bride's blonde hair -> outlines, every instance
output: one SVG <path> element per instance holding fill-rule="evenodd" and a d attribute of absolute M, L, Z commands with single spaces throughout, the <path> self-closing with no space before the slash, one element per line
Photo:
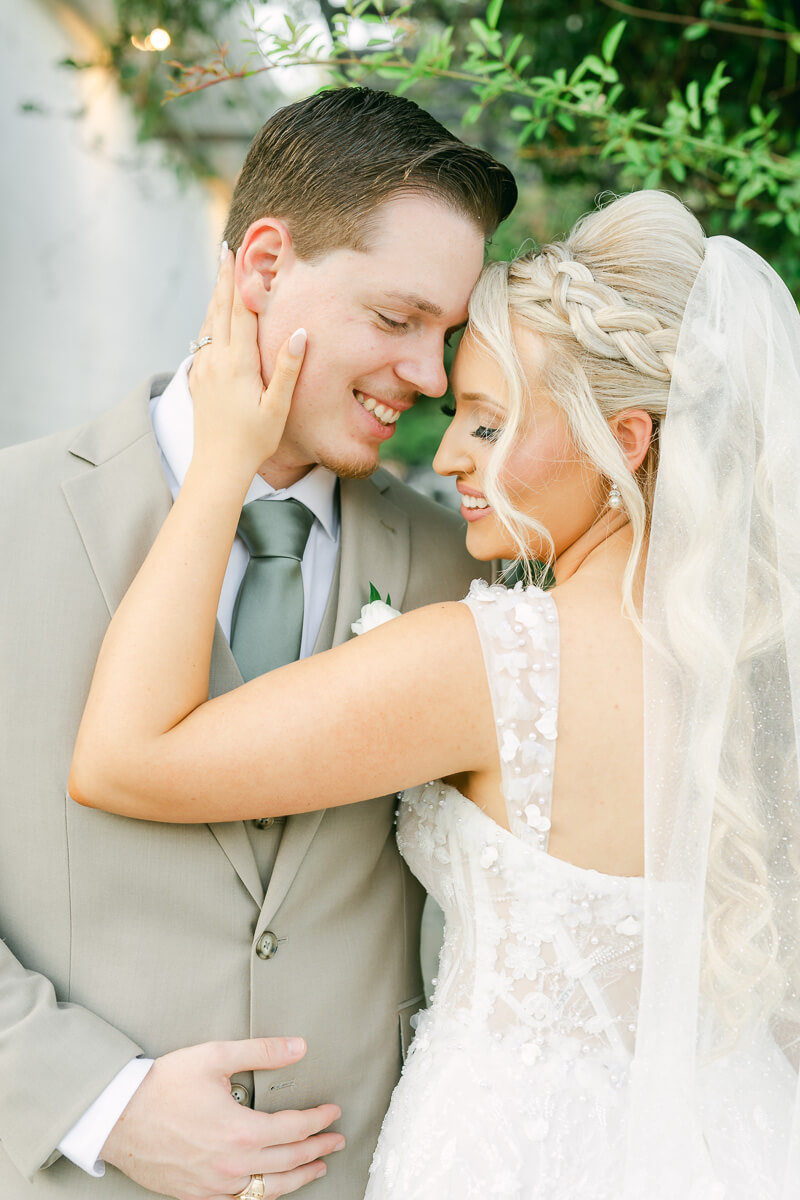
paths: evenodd
<path fill-rule="evenodd" d="M 645 546 L 652 508 L 658 457 L 658 429 L 666 413 L 672 366 L 684 309 L 704 256 L 704 234 L 699 222 L 675 197 L 649 189 L 624 196 L 579 220 L 567 238 L 519 256 L 509 263 L 488 262 L 470 299 L 468 331 L 500 365 L 508 387 L 510 410 L 485 478 L 486 495 L 516 548 L 518 561 L 525 566 L 532 535 L 553 552 L 551 535 L 538 521 L 513 509 L 501 480 L 508 455 L 530 421 L 529 388 L 514 342 L 513 325 L 532 330 L 546 338 L 547 353 L 540 384 L 565 413 L 577 452 L 618 491 L 632 527 L 633 542 L 623 584 L 623 604 L 633 617 L 632 586 Z M 632 407 L 645 410 L 653 418 L 653 438 L 641 467 L 633 475 L 607 422 Z"/>
<path fill-rule="evenodd" d="M 508 387 L 509 413 L 484 480 L 485 492 L 524 563 L 533 538 L 554 550 L 547 528 L 514 508 L 505 491 L 502 474 L 510 451 L 529 426 L 529 386 L 543 387 L 565 414 L 577 452 L 619 492 L 634 535 L 622 586 L 623 609 L 639 624 L 633 601 L 633 581 L 646 552 L 658 466 L 660 425 L 666 415 L 673 363 L 684 311 L 705 255 L 703 230 L 694 216 L 672 195 L 647 189 L 620 198 L 581 219 L 566 238 L 508 262 L 487 264 L 471 297 L 468 330 L 478 345 L 500 365 Z M 768 865 L 768 832 L 760 818 L 762 785 L 754 759 L 758 738 L 757 715 L 746 709 L 747 691 L 741 709 L 728 714 L 741 734 L 720 768 L 711 832 L 707 873 L 703 986 L 722 1018 L 722 1048 L 730 1044 L 754 1013 L 770 1011 L 800 969 L 781 961 L 775 898 L 771 895 Z M 653 440 L 639 469 L 632 474 L 607 422 L 633 407 L 648 412 L 653 420 Z M 774 632 L 765 622 L 756 603 L 742 631 L 736 668 L 742 672 L 757 668 Z M 512 335 L 515 326 L 535 331 L 546 340 L 542 375 L 534 381 L 526 380 Z M 751 592 L 762 586 L 774 595 L 778 581 L 755 562 Z M 691 479 L 699 496 L 714 483 L 711 476 Z M 700 649 L 695 643 L 686 647 L 688 659 Z M 794 901 L 797 890 L 785 888 Z"/>

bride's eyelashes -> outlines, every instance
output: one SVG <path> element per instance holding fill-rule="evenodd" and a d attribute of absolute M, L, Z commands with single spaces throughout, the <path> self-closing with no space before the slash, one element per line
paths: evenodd
<path fill-rule="evenodd" d="M 480 425 L 473 431 L 472 436 L 491 442 L 495 441 L 499 436 L 502 431 L 502 427 L 492 427 Z M 456 414 L 455 407 L 444 403 L 440 407 L 441 412 L 448 417 L 453 418 Z"/>
<path fill-rule="evenodd" d="M 501 427 L 496 427 L 480 426 L 474 430 L 472 436 L 476 437 L 489 442 L 496 441 L 502 431 Z"/>

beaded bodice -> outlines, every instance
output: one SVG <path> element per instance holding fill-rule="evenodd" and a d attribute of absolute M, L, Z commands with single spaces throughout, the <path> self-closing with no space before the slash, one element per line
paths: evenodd
<path fill-rule="evenodd" d="M 509 829 L 501 827 L 455 789 L 437 780 L 404 793 L 398 816 L 398 844 L 410 867 L 444 910 L 447 925 L 431 1019 L 441 1016 L 517 1049 L 520 1065 L 578 1073 L 581 1091 L 620 1087 L 633 1047 L 641 965 L 643 880 L 611 876 L 573 866 L 548 854 L 553 771 L 557 732 L 559 644 L 556 606 L 550 596 L 536 588 L 510 590 L 476 581 L 465 601 L 474 615 L 483 648 L 496 722 Z"/>

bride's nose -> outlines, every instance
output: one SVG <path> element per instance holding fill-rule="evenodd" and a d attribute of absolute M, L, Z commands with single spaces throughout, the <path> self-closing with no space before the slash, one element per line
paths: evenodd
<path fill-rule="evenodd" d="M 455 424 L 451 423 L 445 432 L 435 455 L 432 466 L 437 473 L 444 477 L 463 474 L 467 475 L 474 471 L 474 462 L 467 448 L 459 437 Z"/>

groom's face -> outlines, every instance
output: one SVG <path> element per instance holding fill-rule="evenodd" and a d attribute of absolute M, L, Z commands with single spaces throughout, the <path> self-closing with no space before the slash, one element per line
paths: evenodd
<path fill-rule="evenodd" d="M 376 468 L 380 446 L 393 436 L 396 425 L 420 394 L 439 396 L 447 389 L 442 352 L 447 336 L 466 321 L 468 298 L 483 263 L 484 236 L 473 222 L 434 199 L 412 194 L 391 199 L 376 212 L 373 231 L 365 252 L 343 247 L 312 260 L 297 258 L 284 225 L 263 223 L 248 262 L 247 237 L 240 272 L 244 301 L 259 313 L 259 344 L 265 381 L 269 380 L 279 345 L 300 325 L 308 330 L 308 348 L 279 451 L 261 470 L 274 486 L 286 486 L 319 462 L 345 477 L 367 476 Z M 258 259 L 258 237 L 267 251 Z"/>

